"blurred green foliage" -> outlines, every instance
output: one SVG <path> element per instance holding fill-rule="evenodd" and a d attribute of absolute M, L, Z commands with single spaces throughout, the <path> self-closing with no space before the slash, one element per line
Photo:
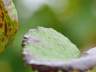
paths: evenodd
<path fill-rule="evenodd" d="M 20 23 L 20 27 L 16 36 L 14 40 L 9 43 L 5 52 L 0 55 L 0 72 L 31 72 L 30 68 L 23 63 L 22 54 L 21 56 L 22 50 L 21 44 L 23 36 L 26 33 L 30 27 L 31 28 L 38 26 L 51 27 L 64 34 L 65 35 L 75 43 L 80 49 L 87 48 L 94 46 L 95 46 L 96 42 L 96 23 L 96 1 L 94 0 L 59 0 L 62 1 L 62 2 L 61 6 L 59 6 L 63 8 L 59 8 L 58 5 L 58 1 L 53 4 L 54 5 L 49 5 L 45 4 L 43 5 L 27 17 L 26 16 L 27 13 L 29 13 L 27 9 L 22 3 L 23 0 L 14 0 L 14 2 L 16 6 L 18 13 Z M 66 2 L 63 1 L 67 1 L 67 2 L 66 6 L 63 6 L 62 4 Z M 55 6 L 57 5 L 57 7 L 55 7 L 55 9 L 51 6 Z M 49 4 L 50 3 L 52 2 L 49 0 Z M 29 8 L 31 6 L 30 4 Z"/>

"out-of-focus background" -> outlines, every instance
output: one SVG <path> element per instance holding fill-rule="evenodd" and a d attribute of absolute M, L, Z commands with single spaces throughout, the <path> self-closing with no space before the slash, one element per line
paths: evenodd
<path fill-rule="evenodd" d="M 79 48 L 82 48 L 87 46 L 91 46 L 96 44 L 96 27 L 95 29 L 96 25 L 96 1 L 94 0 L 14 0 L 16 7 L 18 11 L 20 23 L 21 24 L 24 26 L 25 25 L 26 30 L 28 27 L 41 26 L 52 27 L 61 32 L 71 39 Z"/>
<path fill-rule="evenodd" d="M 21 44 L 22 38 L 25 32 L 27 32 L 29 28 L 32 28 L 38 26 L 51 27 L 55 29 L 63 34 L 68 37 L 71 41 L 77 45 L 79 49 L 84 50 L 86 48 L 94 47 L 96 44 L 96 0 L 14 0 L 15 5 L 18 12 L 20 27 L 18 32 L 14 40 L 9 43 L 6 50 L 3 54 L 0 55 L 0 72 L 32 72 L 28 66 L 26 66 L 23 62 L 21 53 L 22 49 Z M 95 70 L 94 72 L 96 72 Z"/>

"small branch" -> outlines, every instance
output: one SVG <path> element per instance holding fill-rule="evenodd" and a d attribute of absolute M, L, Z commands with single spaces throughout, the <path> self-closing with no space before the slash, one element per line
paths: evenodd
<path fill-rule="evenodd" d="M 69 61 L 51 61 L 51 60 L 50 61 L 44 61 L 44 60 L 40 61 L 39 60 L 34 60 L 33 58 L 31 61 L 28 61 L 28 64 L 32 65 L 32 66 L 35 66 L 35 69 L 38 69 L 39 70 L 43 69 L 44 70 L 44 69 L 49 69 L 49 70 L 52 70 L 52 69 L 55 70 L 55 69 L 58 69 L 58 70 L 66 70 L 69 71 L 71 69 L 71 70 L 79 70 L 80 71 L 81 70 L 83 72 L 84 71 L 90 70 L 92 68 L 96 66 L 96 55 L 90 55 L 90 54 L 87 54 L 86 56 L 82 56 L 83 57 L 77 58 L 77 59 L 73 59 Z M 93 49 L 94 50 L 94 48 L 90 49 L 91 50 Z M 96 48 L 95 48 L 96 49 Z M 88 50 L 89 51 L 89 50 Z M 54 72 L 55 72 L 55 71 Z"/>
<path fill-rule="evenodd" d="M 74 69 L 85 70 L 87 70 L 94 67 L 95 65 L 96 67 L 96 55 L 92 55 L 94 56 L 88 54 L 87 56 L 82 57 L 75 59 L 73 59 L 69 61 L 53 61 L 49 60 L 51 61 L 47 61 L 41 60 L 43 61 L 34 60 L 34 59 L 30 61 L 29 60 L 29 64 L 32 64 L 35 65 L 33 64 L 37 65 L 48 66 L 53 67 L 67 69 L 65 68 L 70 68 L 70 67 Z"/>

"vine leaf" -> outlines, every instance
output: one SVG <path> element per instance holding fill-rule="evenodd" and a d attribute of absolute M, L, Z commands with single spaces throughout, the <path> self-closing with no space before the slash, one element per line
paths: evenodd
<path fill-rule="evenodd" d="M 1 53 L 5 50 L 5 46 L 6 46 L 9 40 L 11 40 L 15 33 L 17 32 L 18 28 L 18 21 L 17 12 L 13 3 L 12 0 L 0 0 L 0 53 Z"/>

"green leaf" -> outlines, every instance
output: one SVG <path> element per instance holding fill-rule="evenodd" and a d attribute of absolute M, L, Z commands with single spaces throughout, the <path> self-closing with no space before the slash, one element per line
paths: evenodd
<path fill-rule="evenodd" d="M 29 59 L 33 59 L 37 58 L 35 59 L 46 60 L 68 60 L 70 59 L 79 57 L 80 53 L 80 52 L 76 46 L 77 45 L 75 45 L 65 36 L 55 30 L 51 28 L 50 28 L 39 27 L 35 29 L 31 29 L 25 34 L 23 43 L 24 47 L 24 51 L 23 52 L 25 56 L 25 58 L 28 62 Z M 28 58 L 27 56 L 28 54 Z"/>

